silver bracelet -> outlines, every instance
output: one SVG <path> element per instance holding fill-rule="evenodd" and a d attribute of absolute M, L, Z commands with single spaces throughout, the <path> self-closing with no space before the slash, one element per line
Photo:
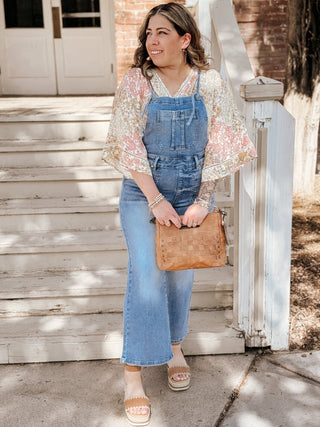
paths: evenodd
<path fill-rule="evenodd" d="M 148 204 L 149 209 L 151 210 L 155 208 L 165 197 L 160 193 L 155 197 L 155 199 Z"/>
<path fill-rule="evenodd" d="M 194 204 L 197 204 L 208 209 L 209 211 L 210 207 L 210 202 L 207 201 L 198 197 L 197 197 L 194 202 Z"/>

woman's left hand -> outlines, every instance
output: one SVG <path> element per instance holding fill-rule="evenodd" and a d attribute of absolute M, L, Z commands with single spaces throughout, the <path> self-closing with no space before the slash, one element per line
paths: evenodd
<path fill-rule="evenodd" d="M 182 222 L 183 224 L 188 226 L 189 227 L 194 227 L 201 224 L 207 215 L 209 211 L 207 208 L 195 203 L 188 207 L 183 217 Z"/>

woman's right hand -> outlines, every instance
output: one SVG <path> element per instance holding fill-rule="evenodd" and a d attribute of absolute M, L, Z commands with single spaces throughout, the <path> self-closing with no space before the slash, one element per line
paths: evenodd
<path fill-rule="evenodd" d="M 164 225 L 173 223 L 177 228 L 181 228 L 181 223 L 180 218 L 173 207 L 170 202 L 163 198 L 152 210 L 152 212 L 161 225 Z M 156 197 L 160 196 L 159 190 L 156 185 L 152 176 L 138 171 L 131 170 L 131 174 L 133 178 L 139 187 L 146 197 L 148 201 L 148 203 L 152 203 Z"/>
<path fill-rule="evenodd" d="M 177 228 L 181 228 L 181 221 L 179 216 L 173 207 L 170 202 L 169 203 L 166 199 L 162 199 L 160 203 L 156 205 L 154 209 L 152 209 L 152 212 L 158 221 L 161 225 L 168 225 L 169 222 L 173 223 Z"/>

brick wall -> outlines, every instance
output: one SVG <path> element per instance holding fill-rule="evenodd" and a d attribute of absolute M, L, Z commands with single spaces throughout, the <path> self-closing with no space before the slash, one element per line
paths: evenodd
<path fill-rule="evenodd" d="M 233 0 L 237 19 L 255 75 L 262 75 L 276 79 L 284 82 L 285 78 L 287 47 L 286 48 L 287 28 L 287 0 Z M 156 5 L 167 1 L 165 0 L 115 0 L 115 16 L 117 69 L 118 83 L 120 82 L 124 74 L 130 66 L 133 60 L 133 55 L 137 45 L 137 32 L 147 12 Z"/>
<path fill-rule="evenodd" d="M 255 76 L 261 75 L 285 82 L 287 51 L 287 0 L 233 0 L 236 16 L 239 26 Z"/>

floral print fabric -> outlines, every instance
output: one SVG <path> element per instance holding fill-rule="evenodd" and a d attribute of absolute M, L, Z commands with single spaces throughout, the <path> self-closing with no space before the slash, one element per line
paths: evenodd
<path fill-rule="evenodd" d="M 227 88 L 220 74 L 215 70 L 201 71 L 199 94 L 203 95 L 208 117 L 208 140 L 205 153 L 205 160 L 202 172 L 202 182 L 220 179 L 235 172 L 256 157 L 256 151 L 248 136 L 232 97 Z M 125 75 L 114 99 L 112 116 L 106 141 L 103 152 L 103 160 L 112 166 L 128 178 L 132 178 L 130 170 L 134 170 L 151 175 L 151 171 L 147 157 L 147 152 L 142 140 L 141 125 L 143 130 L 146 123 L 147 112 L 142 118 L 143 111 L 151 95 L 151 89 L 148 81 L 142 74 L 140 68 L 132 68 Z M 196 92 L 198 69 L 193 69 L 174 97 L 189 96 Z M 156 96 L 171 96 L 157 73 L 154 70 L 150 81 Z"/>

